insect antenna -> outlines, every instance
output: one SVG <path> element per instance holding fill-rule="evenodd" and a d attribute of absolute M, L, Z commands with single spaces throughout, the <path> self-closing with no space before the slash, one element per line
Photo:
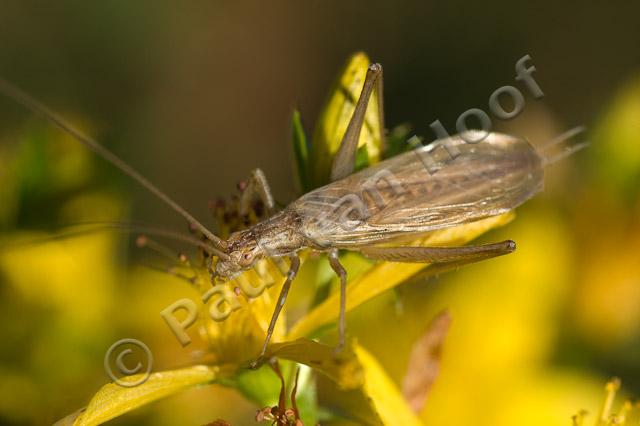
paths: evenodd
<path fill-rule="evenodd" d="M 586 131 L 585 126 L 577 126 L 567 131 L 545 144 L 541 146 L 538 150 L 543 159 L 543 166 L 545 167 L 555 163 L 587 147 L 590 143 L 584 142 L 574 144 L 570 144 L 570 140 Z"/>
<path fill-rule="evenodd" d="M 94 139 L 88 137 L 40 102 L 0 77 L 0 92 L 24 106 L 32 112 L 42 115 L 57 127 L 83 144 L 137 182 L 180 215 L 201 232 L 217 247 L 223 251 L 226 247 L 226 242 L 215 235 L 181 206 L 128 164 Z M 228 258 L 225 253 L 219 253 L 219 257 Z"/>
<path fill-rule="evenodd" d="M 168 247 L 150 238 L 144 234 L 140 234 L 136 239 L 136 246 L 139 248 L 148 248 L 158 254 L 170 261 L 175 265 L 190 267 L 190 264 L 187 256 L 179 252 L 174 251 Z"/>
<path fill-rule="evenodd" d="M 207 253 L 221 256 L 226 255 L 205 242 L 190 236 L 181 234 L 177 232 L 151 227 L 149 226 L 115 222 L 88 222 L 90 223 L 75 224 L 64 229 L 51 236 L 36 238 L 7 245 L 0 245 L 0 249 L 5 249 L 37 244 L 42 244 L 48 242 L 66 238 L 70 238 L 107 230 L 128 233 L 135 233 L 153 235 L 191 244 L 206 251 Z"/>
<path fill-rule="evenodd" d="M 177 271 L 172 267 L 165 268 L 145 263 L 140 264 L 145 267 L 154 271 L 162 273 L 167 274 L 185 281 L 192 286 L 195 286 L 197 281 L 197 275 L 191 276 L 186 275 L 181 273 Z"/>
<path fill-rule="evenodd" d="M 191 285 L 195 285 L 198 279 L 198 275 L 190 263 L 186 255 L 179 253 L 173 251 L 164 245 L 150 238 L 146 235 L 142 234 L 136 240 L 136 246 L 140 248 L 147 248 L 156 253 L 168 259 L 173 265 L 165 268 L 147 264 L 144 264 L 146 267 L 160 272 L 167 273 L 180 279 L 188 281 Z M 194 274 L 190 276 L 180 272 L 175 268 L 179 266 L 185 267 Z"/>

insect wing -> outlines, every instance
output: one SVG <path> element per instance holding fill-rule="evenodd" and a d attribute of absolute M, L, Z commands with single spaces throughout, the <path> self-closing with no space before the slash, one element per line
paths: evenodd
<path fill-rule="evenodd" d="M 524 140 L 502 134 L 492 133 L 479 143 L 467 143 L 478 135 L 470 132 L 402 154 L 304 195 L 289 206 L 302 218 L 302 230 L 308 238 L 320 247 L 354 247 L 388 241 L 396 238 L 454 226 L 507 212 L 521 204 L 543 188 L 543 163 L 535 148 Z"/>

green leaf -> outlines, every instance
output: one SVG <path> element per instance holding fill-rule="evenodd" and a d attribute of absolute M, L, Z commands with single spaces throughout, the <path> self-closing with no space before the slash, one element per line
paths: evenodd
<path fill-rule="evenodd" d="M 309 168 L 310 168 L 308 160 L 309 152 L 309 148 L 307 139 L 302 122 L 300 113 L 298 110 L 294 110 L 292 116 L 292 140 L 296 163 L 296 170 L 300 185 L 303 192 L 307 192 L 312 189 L 309 176 Z"/>
<path fill-rule="evenodd" d="M 314 425 L 318 424 L 319 412 L 317 397 L 316 377 L 311 368 L 303 365 L 299 367 L 300 371 L 298 381 L 298 390 L 296 396 L 297 405 L 301 418 L 305 424 Z"/>
<path fill-rule="evenodd" d="M 383 155 L 384 159 L 393 157 L 411 149 L 411 145 L 407 142 L 412 129 L 410 125 L 406 123 L 394 127 L 386 136 L 385 149 Z"/>
<path fill-rule="evenodd" d="M 328 183 L 332 161 L 339 147 L 361 92 L 370 60 L 365 53 L 359 52 L 350 57 L 333 85 L 328 99 L 316 124 L 311 147 L 310 159 L 311 181 L 314 188 Z M 374 93 L 369 103 L 359 141 L 358 147 L 366 146 L 367 165 L 376 163 L 380 159 L 382 139 L 379 129 L 380 129 L 377 98 Z"/>
<path fill-rule="evenodd" d="M 286 359 L 309 366 L 330 378 L 342 388 L 347 389 L 352 389 L 361 385 L 363 377 L 361 367 L 358 362 L 352 349 L 348 347 L 345 348 L 337 355 L 334 347 L 307 339 L 296 339 L 298 340 L 279 343 L 271 345 L 267 354 L 266 359 L 273 357 L 280 359 Z"/>
<path fill-rule="evenodd" d="M 228 373 L 225 369 L 215 366 L 196 365 L 189 368 L 153 373 L 149 377 L 144 383 L 134 387 L 124 387 L 114 383 L 110 383 L 102 387 L 93 397 L 86 408 L 75 413 L 59 421 L 58 424 L 71 424 L 78 426 L 98 425 L 125 413 L 170 395 L 178 393 L 188 388 L 200 385 L 212 383 Z M 133 375 L 120 379 L 124 382 L 134 383 L 142 378 L 142 375 Z"/>
<path fill-rule="evenodd" d="M 296 400 L 303 423 L 312 425 L 317 424 L 318 409 L 315 385 L 315 378 L 310 367 L 285 360 L 278 360 L 279 368 L 287 384 L 286 393 L 289 398 L 293 388 L 297 369 L 300 369 L 296 395 Z M 234 380 L 234 387 L 249 400 L 256 403 L 258 407 L 271 407 L 277 405 L 281 388 L 280 380 L 273 370 L 266 367 L 255 370 L 241 370 Z"/>
<path fill-rule="evenodd" d="M 233 379 L 233 386 L 237 388 L 246 398 L 261 407 L 277 405 L 281 384 L 279 379 L 275 373 L 267 365 L 263 368 L 255 369 L 245 369 L 239 370 L 239 374 Z M 288 373 L 289 369 L 289 363 L 281 362 L 280 367 L 284 374 Z"/>
<path fill-rule="evenodd" d="M 356 154 L 354 170 L 355 171 L 361 170 L 367 168 L 370 164 L 370 157 L 368 152 L 367 145 L 363 145 L 357 148 Z"/>

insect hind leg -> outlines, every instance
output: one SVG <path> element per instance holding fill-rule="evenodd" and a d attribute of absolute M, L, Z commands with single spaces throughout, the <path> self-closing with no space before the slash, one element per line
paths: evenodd
<path fill-rule="evenodd" d="M 508 240 L 500 242 L 482 245 L 475 245 L 456 247 L 363 247 L 358 250 L 366 256 L 373 259 L 394 262 L 421 263 L 436 263 L 443 264 L 454 263 L 462 265 L 479 261 L 511 253 L 515 250 L 515 242 Z"/>
<path fill-rule="evenodd" d="M 382 80 L 383 70 L 380 64 L 375 63 L 369 66 L 366 75 L 362 91 L 358 99 L 352 116 L 346 130 L 337 153 L 334 158 L 331 173 L 331 181 L 335 181 L 345 177 L 351 174 L 355 166 L 356 153 L 361 130 L 365 120 L 367 107 L 371 96 L 375 88 L 377 94 L 378 106 L 378 117 L 381 138 L 384 140 L 384 131 L 383 90 L 383 85 Z"/>

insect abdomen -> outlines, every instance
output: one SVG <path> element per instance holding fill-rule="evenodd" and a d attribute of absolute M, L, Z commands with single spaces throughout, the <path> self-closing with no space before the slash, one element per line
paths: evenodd
<path fill-rule="evenodd" d="M 290 206 L 301 218 L 305 235 L 319 244 L 340 247 L 351 247 L 385 241 L 409 234 L 416 234 L 469 222 L 503 213 L 518 206 L 542 189 L 543 169 L 541 158 L 530 144 L 523 140 L 505 135 L 494 133 L 478 144 L 468 144 L 460 136 L 450 139 L 460 154 L 455 158 L 450 158 L 444 148 L 435 151 L 429 147 L 405 153 L 303 195 Z M 439 167 L 435 170 L 428 168 L 423 155 L 430 155 Z"/>

